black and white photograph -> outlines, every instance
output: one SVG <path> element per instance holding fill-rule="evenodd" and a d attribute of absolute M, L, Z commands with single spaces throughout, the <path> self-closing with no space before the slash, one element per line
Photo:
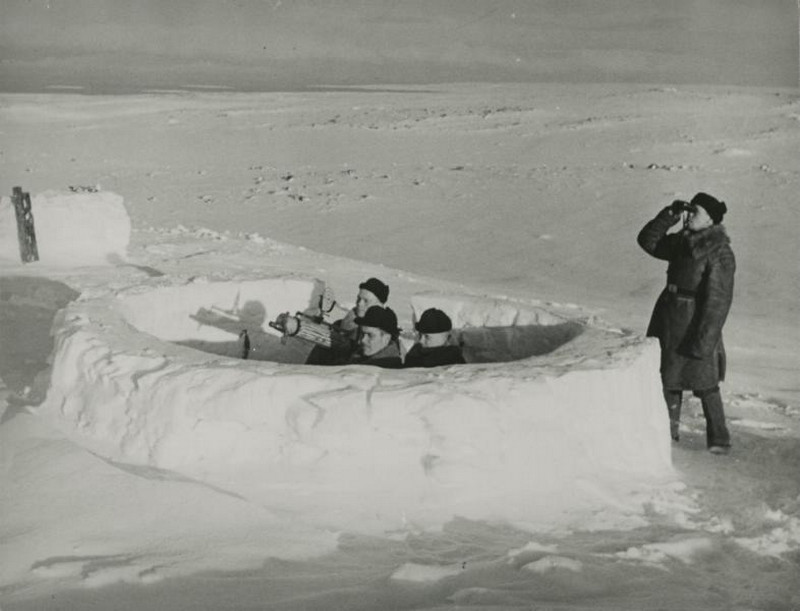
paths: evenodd
<path fill-rule="evenodd" d="M 800 611 L 800 3 L 790 0 L 3 0 L 0 4 L 0 611 Z"/>

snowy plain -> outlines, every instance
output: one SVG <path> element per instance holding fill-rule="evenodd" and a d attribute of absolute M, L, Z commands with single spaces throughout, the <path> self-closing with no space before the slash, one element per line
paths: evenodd
<path fill-rule="evenodd" d="M 798 359 L 800 283 L 796 199 L 800 162 L 800 104 L 795 90 L 549 84 L 545 85 L 476 85 L 274 94 L 164 92 L 122 97 L 3 95 L 2 106 L 3 158 L 2 194 L 18 184 L 33 193 L 90 189 L 121 196 L 131 226 L 130 243 L 99 262 L 80 259 L 99 243 L 66 238 L 55 261 L 21 265 L 3 237 L 0 361 L 4 412 L 0 432 L 3 464 L 0 603 L 3 609 L 331 609 L 549 608 L 558 609 L 792 609 L 800 607 L 800 363 Z M 177 471 L 121 461 L 68 437 L 45 414 L 55 345 L 49 330 L 69 303 L 171 283 L 186 285 L 275 277 L 323 280 L 347 303 L 361 280 L 378 275 L 392 286 L 391 302 L 408 328 L 413 296 L 430 292 L 520 303 L 577 319 L 596 319 L 633 336 L 642 332 L 665 271 L 636 247 L 636 231 L 665 204 L 703 189 L 728 202 L 726 222 L 739 263 L 734 306 L 725 332 L 731 370 L 723 389 L 735 450 L 726 458 L 707 454 L 700 405 L 690 400 L 680 443 L 668 446 L 676 476 L 632 497 L 629 491 L 607 492 L 604 507 L 579 524 L 554 519 L 532 526 L 464 516 L 453 506 L 451 517 L 432 531 L 408 525 L 377 533 L 373 526 L 319 529 L 275 510 L 281 503 L 248 499 L 245 491 Z M 489 392 L 493 377 L 476 373 L 468 382 Z M 537 476 L 518 473 L 509 482 L 524 491 Z M 530 470 L 562 472 L 563 464 L 534 464 Z M 126 220 L 97 213 L 110 230 Z M 444 428 L 464 425 L 451 411 Z M 569 508 L 571 498 L 555 499 L 553 506 Z M 619 435 L 637 433 L 629 421 Z"/>

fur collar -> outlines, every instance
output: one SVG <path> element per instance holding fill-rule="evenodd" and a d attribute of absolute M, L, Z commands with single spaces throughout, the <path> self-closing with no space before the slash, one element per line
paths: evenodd
<path fill-rule="evenodd" d="M 694 259 L 699 259 L 707 256 L 721 247 L 730 243 L 730 240 L 723 225 L 713 225 L 710 227 L 698 232 L 692 232 L 684 231 L 683 236 L 687 254 Z"/>

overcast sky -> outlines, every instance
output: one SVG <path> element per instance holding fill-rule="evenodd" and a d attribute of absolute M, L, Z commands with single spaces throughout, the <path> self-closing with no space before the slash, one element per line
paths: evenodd
<path fill-rule="evenodd" d="M 795 87 L 798 83 L 798 5 L 796 0 L 143 0 L 1 0 L 0 13 L 0 87 L 4 90 L 33 90 L 48 85 L 82 85 L 112 89 L 207 84 L 262 90 L 327 85 L 430 83 L 452 81 L 582 81 L 684 83 Z"/>

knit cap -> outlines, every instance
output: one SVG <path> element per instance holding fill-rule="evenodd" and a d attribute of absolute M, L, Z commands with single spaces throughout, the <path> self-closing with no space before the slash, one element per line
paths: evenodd
<path fill-rule="evenodd" d="M 385 304 L 387 302 L 389 293 L 389 287 L 379 279 L 372 277 L 359 285 L 359 288 L 366 290 L 374 294 L 380 302 Z"/>
<path fill-rule="evenodd" d="M 712 196 L 702 192 L 695 195 L 691 201 L 691 205 L 703 207 L 715 224 L 719 224 L 727 211 L 727 207 L 725 203 L 716 199 Z"/>
<path fill-rule="evenodd" d="M 446 313 L 439 309 L 433 308 L 429 308 L 423 312 L 419 320 L 415 325 L 415 329 L 420 333 L 431 334 L 447 332 L 452 329 L 452 322 Z"/>

